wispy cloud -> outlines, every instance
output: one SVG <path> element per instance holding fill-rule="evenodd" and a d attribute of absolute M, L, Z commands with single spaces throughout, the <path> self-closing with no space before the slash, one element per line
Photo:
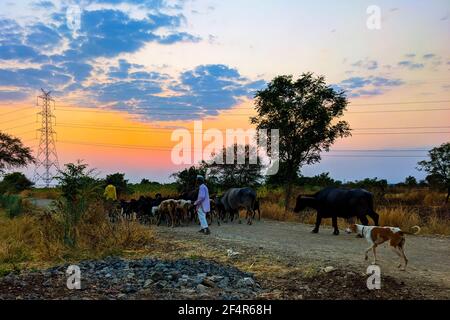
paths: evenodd
<path fill-rule="evenodd" d="M 374 60 L 370 60 L 366 58 L 367 59 L 361 60 L 360 60 L 352 64 L 353 67 L 361 68 L 363 69 L 370 70 L 374 70 L 378 69 L 378 62 Z"/>
<path fill-rule="evenodd" d="M 398 66 L 406 68 L 410 70 L 415 70 L 424 68 L 424 64 L 422 63 L 416 63 L 410 60 L 403 60 L 405 61 L 400 61 L 398 64 Z"/>
<path fill-rule="evenodd" d="M 380 95 L 384 93 L 394 87 L 402 86 L 405 82 L 400 79 L 391 79 L 383 77 L 377 76 L 371 76 L 367 77 L 352 77 L 344 80 L 337 84 L 332 87 L 339 90 L 344 90 L 350 97 L 373 96 Z"/>
<path fill-rule="evenodd" d="M 423 59 L 424 59 L 428 60 L 436 57 L 436 55 L 432 53 L 427 53 L 429 54 L 425 54 L 423 55 Z"/>

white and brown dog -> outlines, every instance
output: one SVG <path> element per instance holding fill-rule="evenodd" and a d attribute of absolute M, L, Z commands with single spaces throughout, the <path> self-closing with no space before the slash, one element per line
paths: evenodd
<path fill-rule="evenodd" d="M 389 227 L 367 226 L 354 224 L 351 226 L 351 230 L 367 240 L 371 246 L 366 250 L 365 255 L 365 260 L 368 260 L 368 253 L 371 249 L 374 257 L 373 264 L 377 263 L 376 251 L 376 247 L 384 242 L 389 241 L 389 245 L 398 256 L 403 260 L 404 264 L 400 263 L 397 267 L 405 271 L 408 261 L 404 252 L 405 237 L 403 236 L 406 234 L 418 234 L 421 230 L 419 226 L 415 226 L 410 229 L 416 229 L 416 232 L 412 233 L 403 231 L 399 228 L 395 227 Z"/>

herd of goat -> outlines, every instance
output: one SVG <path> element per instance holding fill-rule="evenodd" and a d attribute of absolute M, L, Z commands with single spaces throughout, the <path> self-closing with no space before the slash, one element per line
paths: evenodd
<path fill-rule="evenodd" d="M 174 227 L 188 224 L 194 222 L 198 222 L 198 218 L 196 212 L 196 208 L 194 204 L 197 199 L 198 189 L 190 192 L 185 192 L 176 197 L 164 197 L 160 194 L 156 194 L 155 198 L 148 196 L 142 196 L 138 199 L 133 199 L 129 201 L 121 200 L 118 205 L 118 210 L 113 210 L 109 212 L 111 222 L 121 219 L 132 220 L 136 219 L 144 224 L 155 224 L 159 226 L 162 222 L 166 222 L 167 226 Z M 222 196 L 213 195 L 210 199 L 210 211 L 207 215 L 208 223 L 212 224 L 215 220 L 219 226 L 221 222 L 232 221 L 239 218 L 239 210 L 244 208 L 247 212 L 247 224 L 251 224 L 258 211 L 258 219 L 260 219 L 261 214 L 258 200 L 256 196 L 256 192 L 250 188 L 231 188 L 225 192 Z"/>

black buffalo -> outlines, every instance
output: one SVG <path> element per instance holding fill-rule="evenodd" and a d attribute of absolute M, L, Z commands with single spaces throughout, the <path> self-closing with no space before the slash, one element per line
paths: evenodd
<path fill-rule="evenodd" d="M 253 189 L 249 188 L 232 188 L 227 190 L 221 198 L 220 201 L 222 204 L 225 211 L 229 213 L 232 221 L 234 216 L 239 216 L 239 209 L 244 208 L 247 212 L 246 218 L 247 220 L 247 224 L 252 225 L 252 219 L 255 214 L 254 207 L 255 209 L 255 203 L 257 199 L 256 193 Z"/>
<path fill-rule="evenodd" d="M 339 217 L 349 219 L 347 218 L 357 217 L 363 225 L 368 225 L 367 214 L 371 217 L 376 225 L 378 225 L 379 215 L 373 210 L 373 194 L 363 189 L 353 189 L 349 190 L 329 187 L 322 190 L 310 196 L 305 196 L 299 195 L 296 201 L 296 205 L 294 212 L 298 213 L 299 212 L 307 207 L 312 208 L 317 210 L 317 214 L 315 228 L 313 229 L 313 233 L 318 233 L 322 218 L 332 218 L 332 223 L 334 230 L 333 234 L 338 236 L 339 232 L 337 224 L 337 218 Z"/>

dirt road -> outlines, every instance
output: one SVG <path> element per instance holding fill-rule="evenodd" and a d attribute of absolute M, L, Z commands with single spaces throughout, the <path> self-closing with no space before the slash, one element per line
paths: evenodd
<path fill-rule="evenodd" d="M 369 262 L 364 261 L 364 252 L 368 245 L 364 239 L 357 238 L 354 234 L 348 235 L 343 232 L 338 236 L 334 236 L 330 228 L 322 227 L 319 234 L 311 234 L 312 226 L 297 223 L 262 220 L 256 222 L 251 226 L 244 224 L 230 223 L 219 226 L 215 225 L 211 226 L 211 235 L 207 236 L 197 233 L 198 227 L 193 225 L 171 229 L 163 227 L 159 228 L 160 232 L 173 234 L 184 237 L 194 237 L 208 244 L 212 242 L 208 237 L 237 249 L 242 246 L 259 250 L 264 250 L 273 254 L 292 258 L 296 261 L 302 260 L 315 261 L 327 266 L 343 265 L 352 267 L 359 272 L 364 272 L 371 261 L 371 255 Z M 377 251 L 382 274 L 393 276 L 397 279 L 441 288 L 443 294 L 450 298 L 450 238 L 421 236 L 407 236 L 405 251 L 410 263 L 406 271 L 397 270 L 398 257 L 386 245 L 380 246 Z"/>

